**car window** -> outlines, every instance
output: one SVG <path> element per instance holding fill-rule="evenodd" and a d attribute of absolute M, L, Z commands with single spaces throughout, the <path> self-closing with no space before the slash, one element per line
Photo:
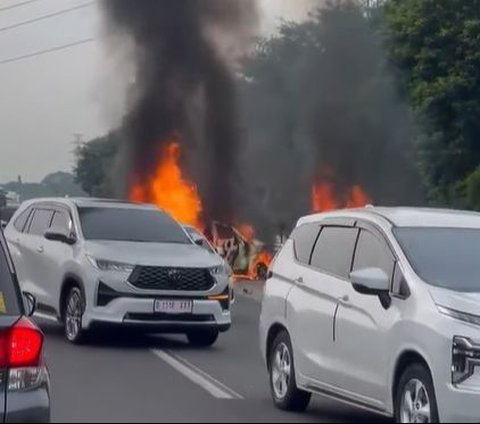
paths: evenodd
<path fill-rule="evenodd" d="M 31 206 L 30 208 L 28 208 L 19 215 L 16 219 L 13 225 L 17 231 L 22 232 L 24 231 L 26 223 L 27 223 L 29 217 L 32 210 Z"/>
<path fill-rule="evenodd" d="M 9 266 L 3 244 L 0 239 L 0 315 L 18 315 L 21 313 L 21 309 L 18 297 L 18 293 L 15 286 L 16 283 L 13 277 L 11 268 Z"/>
<path fill-rule="evenodd" d="M 410 293 L 410 289 L 397 262 L 394 267 L 394 272 L 392 288 L 392 293 L 401 297 L 405 298 L 409 297 Z"/>
<path fill-rule="evenodd" d="M 321 232 L 314 249 L 312 256 L 311 265 L 322 270 L 348 280 L 351 269 L 353 254 L 358 233 L 358 229 L 343 227 L 324 227 Z"/>
<path fill-rule="evenodd" d="M 48 228 L 50 227 L 51 219 L 52 219 L 53 211 L 48 209 L 35 209 L 30 225 L 29 234 L 35 235 L 39 235 L 43 236 Z"/>
<path fill-rule="evenodd" d="M 71 220 L 68 214 L 64 211 L 55 211 L 52 221 L 51 226 L 51 228 L 59 229 L 63 230 L 66 234 L 70 233 L 71 229 Z"/>
<path fill-rule="evenodd" d="M 99 207 L 79 207 L 79 213 L 82 231 L 86 240 L 125 241 L 151 243 L 164 243 L 191 244 L 192 242 L 180 225 L 167 214 L 155 209 Z"/>
<path fill-rule="evenodd" d="M 296 259 L 303 264 L 309 264 L 314 244 L 317 238 L 320 228 L 319 224 L 305 224 L 296 228 L 293 232 L 291 238 L 293 239 Z"/>
<path fill-rule="evenodd" d="M 391 280 L 392 277 L 395 263 L 394 258 L 386 242 L 377 237 L 367 230 L 361 230 L 358 241 L 354 260 L 353 271 L 368 268 L 380 268 L 388 275 Z"/>

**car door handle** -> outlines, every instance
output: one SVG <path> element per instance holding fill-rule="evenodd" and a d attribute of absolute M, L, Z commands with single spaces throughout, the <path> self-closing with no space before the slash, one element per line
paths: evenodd
<path fill-rule="evenodd" d="M 40 246 L 37 250 L 38 253 L 44 253 L 44 247 L 42 246 Z"/>

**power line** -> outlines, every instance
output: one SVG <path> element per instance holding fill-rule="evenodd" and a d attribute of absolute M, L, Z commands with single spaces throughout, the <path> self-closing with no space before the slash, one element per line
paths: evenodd
<path fill-rule="evenodd" d="M 19 61 L 43 55 L 54 52 L 68 49 L 77 46 L 95 41 L 95 38 L 89 38 L 66 44 L 62 45 L 43 50 L 38 51 L 31 53 L 23 55 L 2 60 L 0 60 L 0 65 L 8 64 L 10 63 Z"/>
<path fill-rule="evenodd" d="M 0 12 L 9 10 L 27 5 L 33 3 L 40 1 L 41 0 L 28 0 L 23 2 L 15 4 L 10 6 L 0 7 Z"/>
<path fill-rule="evenodd" d="M 73 7 L 42 16 L 32 19 L 7 26 L 0 28 L 0 32 L 11 30 L 16 28 L 34 23 L 40 21 L 45 20 L 65 14 L 93 5 L 96 2 L 91 1 L 86 3 Z"/>

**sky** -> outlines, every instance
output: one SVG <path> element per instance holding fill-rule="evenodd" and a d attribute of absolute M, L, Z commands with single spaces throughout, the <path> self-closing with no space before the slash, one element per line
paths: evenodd
<path fill-rule="evenodd" d="M 81 134 L 84 141 L 104 134 L 118 123 L 123 111 L 122 97 L 118 94 L 124 88 L 122 78 L 115 78 L 115 68 L 101 39 L 102 21 L 96 0 L 0 0 L 0 183 L 15 180 L 20 175 L 24 181 L 40 181 L 49 173 L 61 170 L 71 171 L 74 165 L 74 134 Z M 264 34 L 272 33 L 280 19 L 300 20 L 305 17 L 312 5 L 320 0 L 258 0 L 262 19 L 261 29 Z M 10 59 L 53 48 L 90 39 L 95 39 L 73 47 L 22 60 L 4 63 Z M 14 28 L 6 28 L 15 24 L 69 9 L 79 7 L 72 12 Z M 14 8 L 5 9 L 22 3 L 27 3 Z"/>

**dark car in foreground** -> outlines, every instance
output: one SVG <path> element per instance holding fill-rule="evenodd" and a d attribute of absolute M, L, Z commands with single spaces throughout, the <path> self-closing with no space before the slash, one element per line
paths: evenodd
<path fill-rule="evenodd" d="M 1 229 L 0 231 L 0 399 L 0 421 L 7 422 L 50 422 L 50 412 L 49 375 L 43 359 L 43 348 L 44 336 L 37 326 L 27 317 L 33 314 L 35 307 L 35 300 L 30 294 L 21 294 L 12 262 Z"/>

